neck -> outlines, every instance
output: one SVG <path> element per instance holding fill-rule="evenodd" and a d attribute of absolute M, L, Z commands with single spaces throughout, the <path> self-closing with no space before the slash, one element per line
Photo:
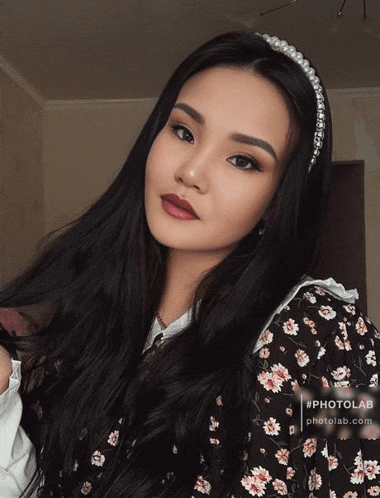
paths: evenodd
<path fill-rule="evenodd" d="M 205 275 L 226 256 L 221 254 L 212 252 L 200 252 L 182 251 L 169 249 L 167 263 L 166 281 L 163 296 L 160 305 L 160 314 L 165 323 L 169 324 L 179 317 L 192 306 L 196 290 L 199 284 Z"/>

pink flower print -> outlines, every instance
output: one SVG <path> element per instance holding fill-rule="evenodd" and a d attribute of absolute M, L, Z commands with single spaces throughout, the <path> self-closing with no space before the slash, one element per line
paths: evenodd
<path fill-rule="evenodd" d="M 287 467 L 287 470 L 286 479 L 292 479 L 295 474 L 295 470 L 291 467 Z"/>
<path fill-rule="evenodd" d="M 298 349 L 295 354 L 295 356 L 297 360 L 298 365 L 302 367 L 308 364 L 309 361 L 309 357 L 306 352 L 300 349 Z"/>
<path fill-rule="evenodd" d="M 378 374 L 376 373 L 374 374 L 373 374 L 370 380 L 370 384 L 369 387 L 378 387 Z"/>
<path fill-rule="evenodd" d="M 316 469 L 312 469 L 310 473 L 308 484 L 309 485 L 309 489 L 310 491 L 317 490 L 321 487 L 322 483 L 322 479 L 320 475 L 316 473 Z"/>
<path fill-rule="evenodd" d="M 321 306 L 318 312 L 320 316 L 321 316 L 327 320 L 330 320 L 336 317 L 336 313 L 332 308 L 331 306 Z"/>
<path fill-rule="evenodd" d="M 322 450 L 321 451 L 322 456 L 323 456 L 327 459 L 329 455 L 328 456 L 328 452 L 327 443 L 326 444 Z"/>
<path fill-rule="evenodd" d="M 337 498 L 336 492 L 331 490 L 329 490 L 329 498 Z"/>
<path fill-rule="evenodd" d="M 265 345 L 271 343 L 273 339 L 273 333 L 268 330 L 264 330 L 260 335 L 258 341 L 260 344 Z"/>
<path fill-rule="evenodd" d="M 97 466 L 103 466 L 105 460 L 105 456 L 97 450 L 92 454 L 91 460 L 91 464 Z"/>
<path fill-rule="evenodd" d="M 358 334 L 359 333 L 360 335 L 364 335 L 368 330 L 366 325 L 362 317 L 359 317 L 355 327 Z"/>
<path fill-rule="evenodd" d="M 348 336 L 346 325 L 347 324 L 343 322 L 339 322 L 339 328 L 342 332 L 342 336 L 345 338 L 349 337 Z"/>
<path fill-rule="evenodd" d="M 219 406 L 223 406 L 222 396 L 220 394 L 216 399 L 216 404 Z"/>
<path fill-rule="evenodd" d="M 197 476 L 197 481 L 195 485 L 195 489 L 200 492 L 200 493 L 209 495 L 211 491 L 211 484 L 201 476 Z"/>
<path fill-rule="evenodd" d="M 362 452 L 360 449 L 357 453 L 357 455 L 354 460 L 354 464 L 358 467 L 362 469 L 364 469 L 364 463 L 363 459 Z"/>
<path fill-rule="evenodd" d="M 298 380 L 294 380 L 296 381 L 291 381 L 292 390 L 295 391 L 299 389 L 299 385 Z"/>
<path fill-rule="evenodd" d="M 263 496 L 265 492 L 265 484 L 260 481 L 257 477 L 258 476 L 245 476 L 241 479 L 241 483 L 246 490 L 248 491 L 251 496 Z"/>
<path fill-rule="evenodd" d="M 115 430 L 117 431 L 112 432 L 109 436 L 107 441 L 110 445 L 115 446 L 118 444 L 119 436 L 119 431 Z"/>
<path fill-rule="evenodd" d="M 215 438 L 210 438 L 210 443 L 213 445 L 219 445 L 220 443 L 219 439 Z"/>
<path fill-rule="evenodd" d="M 345 349 L 343 343 L 339 337 L 340 336 L 336 336 L 335 339 L 335 344 L 337 345 L 338 349 L 343 350 Z"/>
<path fill-rule="evenodd" d="M 279 363 L 280 364 L 276 364 L 271 367 L 272 372 L 276 375 L 281 379 L 281 382 L 291 379 L 291 377 L 289 374 L 288 369 L 281 364 Z"/>
<path fill-rule="evenodd" d="M 346 366 L 342 366 L 344 367 L 339 367 L 335 370 L 332 373 L 334 379 L 337 380 L 343 380 L 346 376 L 347 378 L 351 376 L 350 369 Z"/>
<path fill-rule="evenodd" d="M 322 346 L 321 346 L 318 351 L 318 354 L 317 359 L 319 359 L 326 353 L 326 349 Z"/>
<path fill-rule="evenodd" d="M 286 334 L 291 335 L 297 335 L 297 331 L 299 330 L 299 326 L 298 325 L 294 320 L 290 318 L 283 324 L 283 329 Z"/>
<path fill-rule="evenodd" d="M 275 479 L 275 480 L 272 484 L 274 489 L 278 494 L 283 495 L 287 495 L 288 493 L 287 486 L 285 482 L 279 479 Z"/>
<path fill-rule="evenodd" d="M 353 315 L 357 314 L 356 313 L 356 309 L 354 305 L 352 304 L 347 304 L 349 305 L 344 305 L 343 308 L 349 313 Z"/>
<path fill-rule="evenodd" d="M 81 492 L 83 495 L 87 495 L 91 492 L 92 486 L 90 482 L 86 481 L 85 481 L 82 486 L 81 488 Z"/>
<path fill-rule="evenodd" d="M 368 461 L 364 461 L 364 466 L 365 474 L 369 480 L 375 479 L 376 478 L 376 474 L 380 473 L 380 467 L 377 460 L 366 460 Z"/>
<path fill-rule="evenodd" d="M 349 340 L 348 339 L 344 339 L 343 343 L 339 337 L 340 336 L 336 336 L 335 339 L 335 343 L 340 350 L 351 350 L 352 348 Z"/>
<path fill-rule="evenodd" d="M 279 449 L 275 454 L 275 456 L 280 464 L 287 465 L 290 453 L 287 449 Z"/>
<path fill-rule="evenodd" d="M 293 435 L 295 432 L 295 427 L 294 425 L 290 425 L 289 428 L 289 435 Z"/>
<path fill-rule="evenodd" d="M 262 358 L 266 359 L 267 358 L 270 356 L 270 352 L 268 348 L 264 347 L 265 348 L 260 349 L 259 353 L 259 357 Z"/>
<path fill-rule="evenodd" d="M 347 492 L 343 495 L 343 498 L 358 498 L 357 492 L 349 491 Z"/>
<path fill-rule="evenodd" d="M 329 387 L 329 383 L 326 377 L 322 376 L 321 379 L 322 388 L 323 387 Z"/>
<path fill-rule="evenodd" d="M 338 461 L 336 457 L 332 455 L 331 454 L 328 458 L 328 468 L 330 471 L 336 469 L 338 466 Z"/>
<path fill-rule="evenodd" d="M 282 380 L 279 376 L 272 372 L 272 373 L 264 371 L 262 371 L 258 376 L 259 381 L 264 387 L 267 391 L 272 391 L 275 393 L 281 391 L 282 381 Z"/>
<path fill-rule="evenodd" d="M 366 362 L 371 365 L 376 366 L 376 362 L 375 353 L 373 350 L 371 350 L 367 353 L 366 358 Z"/>
<path fill-rule="evenodd" d="M 268 470 L 260 466 L 258 467 L 254 467 L 251 471 L 253 475 L 258 477 L 259 480 L 265 484 L 271 480 L 272 478 L 269 473 Z"/>
<path fill-rule="evenodd" d="M 350 481 L 351 483 L 356 484 L 360 484 L 364 482 L 364 478 L 365 474 L 364 468 L 357 467 L 351 474 Z"/>
<path fill-rule="evenodd" d="M 293 413 L 293 409 L 291 407 L 287 407 L 285 411 L 288 416 L 292 416 Z"/>
<path fill-rule="evenodd" d="M 315 304 L 316 302 L 316 298 L 311 292 L 307 292 L 305 293 L 304 294 L 304 298 L 308 300 L 311 304 Z"/>
<path fill-rule="evenodd" d="M 209 430 L 211 431 L 215 431 L 219 426 L 219 422 L 212 416 L 210 418 Z"/>
<path fill-rule="evenodd" d="M 316 445 L 317 441 L 316 438 L 308 438 L 303 444 L 303 452 L 305 457 L 311 457 L 316 451 Z"/>
<path fill-rule="evenodd" d="M 264 430 L 267 435 L 278 435 L 281 428 L 280 424 L 277 422 L 275 418 L 271 417 L 263 424 L 264 426 Z"/>
<path fill-rule="evenodd" d="M 380 486 L 371 486 L 367 491 L 370 496 L 379 496 L 380 494 Z"/>

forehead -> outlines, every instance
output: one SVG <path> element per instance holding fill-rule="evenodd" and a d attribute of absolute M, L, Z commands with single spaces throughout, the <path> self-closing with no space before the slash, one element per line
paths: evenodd
<path fill-rule="evenodd" d="M 292 124 L 287 101 L 279 89 L 272 82 L 257 74 L 251 69 L 228 67 L 213 67 L 196 74 L 184 84 L 178 96 L 177 102 L 182 102 L 191 106 L 205 118 L 205 125 L 212 126 L 222 132 L 235 132 L 249 134 L 267 140 L 281 153 L 288 147 Z"/>
<path fill-rule="evenodd" d="M 204 100 L 212 99 L 212 101 L 222 100 L 233 101 L 236 105 L 240 102 L 244 105 L 248 105 L 252 99 L 258 98 L 267 100 L 269 104 L 277 105 L 280 107 L 287 106 L 286 99 L 273 82 L 254 72 L 254 69 L 225 66 L 209 68 L 198 73 L 193 76 L 186 81 L 180 90 L 178 100 L 182 97 L 203 99 Z"/>

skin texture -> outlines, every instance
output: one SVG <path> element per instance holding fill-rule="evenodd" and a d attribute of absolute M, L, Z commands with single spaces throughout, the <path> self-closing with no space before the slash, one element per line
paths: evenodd
<path fill-rule="evenodd" d="M 190 306 L 192 293 L 205 272 L 225 258 L 244 236 L 248 234 L 264 216 L 275 193 L 292 146 L 291 134 L 292 124 L 286 102 L 278 89 L 269 81 L 249 70 L 229 67 L 218 67 L 208 69 L 190 78 L 182 88 L 168 121 L 153 143 L 147 160 L 145 186 L 145 207 L 148 224 L 151 232 L 158 241 L 169 248 L 167 281 L 160 309 L 161 316 L 166 315 L 167 323 L 181 314 Z M 174 194 L 190 203 L 200 219 L 182 220 L 171 216 L 163 209 L 161 195 Z"/>

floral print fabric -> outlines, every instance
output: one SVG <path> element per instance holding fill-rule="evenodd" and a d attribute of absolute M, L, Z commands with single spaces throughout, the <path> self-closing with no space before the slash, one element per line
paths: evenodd
<path fill-rule="evenodd" d="M 259 338 L 260 348 L 253 357 L 258 383 L 255 391 L 252 395 L 250 445 L 242 460 L 241 472 L 230 498 L 260 497 L 361 498 L 380 495 L 380 439 L 343 439 L 307 437 L 296 433 L 293 416 L 294 393 L 299 386 L 351 386 L 364 388 L 378 385 L 380 345 L 380 335 L 368 319 L 362 316 L 355 306 L 335 298 L 321 287 L 313 286 L 301 290 L 273 320 Z M 206 470 L 199 478 L 193 494 L 194 498 L 206 495 L 217 497 L 217 485 L 211 481 Z M 210 444 L 222 444 L 221 428 L 223 421 L 221 413 L 213 418 Z"/>
<path fill-rule="evenodd" d="M 380 334 L 366 317 L 361 315 L 356 307 L 331 295 L 326 289 L 314 285 L 301 288 L 296 296 L 274 317 L 270 325 L 261 333 L 258 343 L 259 347 L 252 356 L 256 385 L 252 398 L 250 418 L 252 426 L 246 440 L 250 443 L 241 458 L 240 472 L 232 488 L 230 498 L 266 497 L 315 498 L 359 498 L 380 496 L 380 439 L 356 438 L 346 439 L 314 437 L 298 432 L 295 422 L 295 393 L 299 387 L 351 386 L 357 388 L 365 388 L 378 385 L 380 345 Z M 81 454 L 74 466 L 74 481 L 62 485 L 62 496 L 92 496 L 108 467 L 112 467 L 116 457 L 119 438 L 123 428 L 123 419 L 119 419 L 90 457 Z M 215 401 L 214 409 L 207 421 L 212 464 L 201 461 L 202 468 L 190 498 L 210 497 L 215 498 L 220 496 L 218 477 L 223 471 L 219 454 L 224 441 L 223 422 L 224 401 L 220 395 Z M 163 343 L 162 339 L 155 342 L 154 348 Z M 178 448 L 173 444 L 174 456 Z M 168 475 L 166 483 L 174 476 Z M 134 442 L 130 441 L 131 453 Z M 64 489 L 71 489 L 68 495 Z"/>

